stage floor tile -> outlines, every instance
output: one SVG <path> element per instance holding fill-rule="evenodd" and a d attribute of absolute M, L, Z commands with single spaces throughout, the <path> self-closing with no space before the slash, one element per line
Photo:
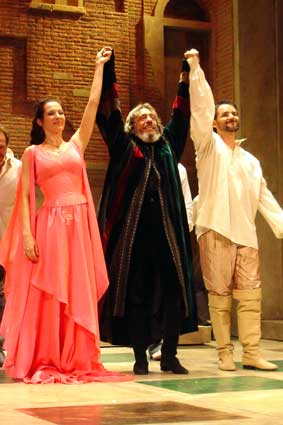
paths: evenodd
<path fill-rule="evenodd" d="M 151 403 L 112 404 L 100 405 L 77 406 L 61 407 L 36 408 L 22 409 L 17 409 L 23 413 L 59 425 L 73 425 L 77 423 L 82 423 L 85 425 L 125 425 L 151 424 L 162 424 L 184 422 L 186 423 L 200 421 L 208 421 L 227 420 L 244 419 L 244 416 L 237 415 L 177 402 L 155 402 Z"/>
<path fill-rule="evenodd" d="M 261 377 L 248 377 L 217 378 L 182 379 L 158 380 L 150 381 L 150 380 L 138 382 L 143 384 L 175 391 L 192 394 L 199 394 L 220 393 L 240 391 L 250 391 L 283 389 L 283 380 L 272 379 Z"/>

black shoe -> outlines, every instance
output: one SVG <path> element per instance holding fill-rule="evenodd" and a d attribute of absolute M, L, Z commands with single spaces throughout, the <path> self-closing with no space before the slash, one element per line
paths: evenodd
<path fill-rule="evenodd" d="M 3 349 L 4 339 L 1 335 L 0 337 L 0 367 L 2 367 L 6 357 L 5 353 Z"/>
<path fill-rule="evenodd" d="M 136 361 L 134 365 L 133 370 L 134 374 L 139 375 L 147 375 L 148 373 L 148 362 L 140 362 Z"/>
<path fill-rule="evenodd" d="M 2 367 L 6 357 L 4 352 L 1 348 L 0 350 L 0 367 Z"/>
<path fill-rule="evenodd" d="M 133 372 L 137 375 L 144 375 L 148 374 L 148 363 L 146 353 L 146 346 L 142 344 L 138 344 L 140 345 L 134 345 L 133 347 L 135 359 L 135 363 L 133 368 Z"/>
<path fill-rule="evenodd" d="M 181 365 L 177 357 L 171 357 L 169 358 L 161 359 L 161 361 L 160 366 L 162 371 L 170 371 L 176 374 L 188 374 L 189 372 L 188 370 Z"/>

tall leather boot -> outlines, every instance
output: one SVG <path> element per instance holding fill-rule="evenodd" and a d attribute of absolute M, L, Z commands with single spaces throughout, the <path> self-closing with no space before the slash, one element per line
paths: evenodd
<path fill-rule="evenodd" d="M 170 371 L 176 374 L 189 374 L 188 370 L 182 366 L 180 362 L 176 356 L 177 352 L 177 347 L 179 336 L 178 334 L 174 336 L 165 336 L 163 342 L 161 349 L 161 354 L 160 367 L 162 371 Z"/>
<path fill-rule="evenodd" d="M 265 360 L 259 352 L 259 346 L 261 335 L 261 288 L 249 290 L 233 290 L 233 298 L 238 301 L 237 310 L 239 340 L 243 348 L 242 363 L 244 368 L 264 370 L 269 371 L 276 370 L 277 366 L 274 364 Z"/>
<path fill-rule="evenodd" d="M 135 363 L 133 368 L 133 372 L 137 375 L 144 375 L 148 374 L 148 364 L 146 352 L 147 347 L 143 345 L 134 345 L 133 347 L 135 358 Z"/>
<path fill-rule="evenodd" d="M 233 371 L 237 369 L 233 360 L 233 345 L 231 341 L 231 316 L 232 296 L 227 295 L 227 296 L 208 294 L 209 306 L 210 317 L 212 324 L 213 331 L 217 346 L 217 350 L 219 359 L 218 366 L 220 370 L 229 371 Z"/>

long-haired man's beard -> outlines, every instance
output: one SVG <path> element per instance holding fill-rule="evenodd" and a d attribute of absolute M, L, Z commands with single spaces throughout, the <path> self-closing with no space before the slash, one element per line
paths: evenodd
<path fill-rule="evenodd" d="M 160 134 L 159 130 L 154 130 L 154 131 L 150 133 L 144 132 L 137 132 L 137 137 L 138 137 L 144 142 L 149 143 L 153 143 L 160 139 L 161 133 Z"/>

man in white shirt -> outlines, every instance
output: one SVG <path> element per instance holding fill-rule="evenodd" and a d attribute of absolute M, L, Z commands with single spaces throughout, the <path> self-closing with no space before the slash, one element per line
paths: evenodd
<path fill-rule="evenodd" d="M 200 248 L 201 265 L 205 284 L 209 294 L 209 309 L 219 357 L 219 369 L 224 370 L 236 370 L 233 358 L 233 347 L 230 336 L 231 328 L 231 312 L 232 298 L 238 302 L 237 311 L 239 340 L 243 348 L 242 363 L 244 367 L 265 370 L 275 370 L 277 366 L 265 360 L 259 352 L 261 309 L 261 284 L 259 268 L 258 246 L 255 223 L 256 212 L 260 211 L 278 238 L 283 238 L 283 212 L 276 200 L 267 188 L 259 161 L 240 146 L 243 140 L 236 140 L 236 133 L 239 128 L 239 118 L 237 108 L 233 103 L 225 101 L 215 105 L 211 89 L 199 64 L 199 54 L 194 48 L 184 54 L 190 66 L 191 136 L 195 144 L 199 186 L 199 196 L 195 202 L 194 221 Z"/>
<path fill-rule="evenodd" d="M 5 128 L 0 125 L 0 242 L 7 226 L 14 206 L 18 176 L 19 167 L 21 166 L 21 162 L 15 158 L 12 151 L 8 148 L 9 140 L 9 136 Z M 4 298 L 3 288 L 5 272 L 2 266 L 0 264 L 0 324 L 2 317 L 5 303 Z M 0 368 L 4 362 L 3 339 L 0 335 Z"/>

